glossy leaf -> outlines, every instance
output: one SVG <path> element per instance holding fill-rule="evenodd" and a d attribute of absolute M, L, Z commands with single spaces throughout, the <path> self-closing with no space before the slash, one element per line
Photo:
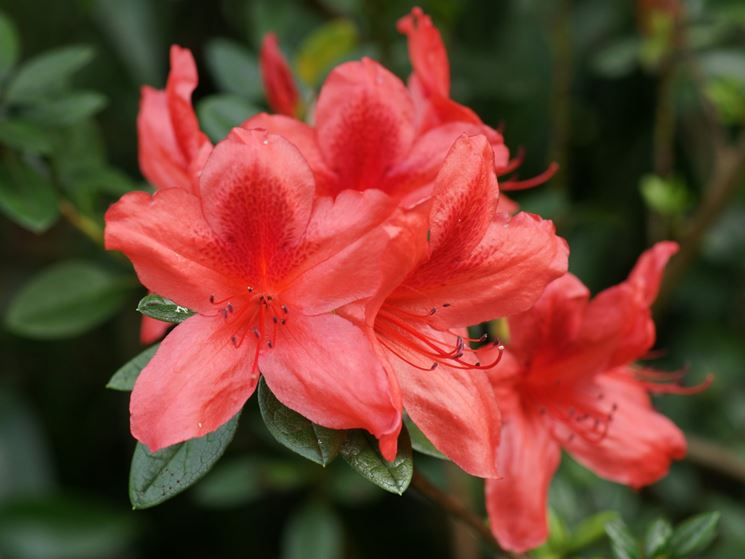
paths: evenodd
<path fill-rule="evenodd" d="M 137 311 L 147 316 L 164 322 L 175 323 L 179 323 L 192 316 L 194 312 L 187 308 L 180 306 L 173 302 L 156 294 L 151 294 L 142 298 L 137 307 Z"/>
<path fill-rule="evenodd" d="M 639 546 L 636 540 L 629 530 L 627 526 L 623 520 L 619 518 L 610 522 L 605 525 L 605 530 L 610 539 L 612 552 L 615 559 L 640 559 Z"/>
<path fill-rule="evenodd" d="M 6 15 L 0 12 L 0 78 L 3 78 L 13 68 L 17 61 L 20 51 L 19 39 L 15 25 Z"/>
<path fill-rule="evenodd" d="M 671 554 L 674 559 L 682 559 L 703 551 L 711 544 L 717 534 L 717 528 L 720 516 L 719 512 L 712 512 L 708 513 L 700 514 L 688 519 L 676 527 L 669 543 Z"/>
<path fill-rule="evenodd" d="M 211 95 L 200 101 L 197 106 L 197 112 L 203 129 L 213 141 L 217 142 L 223 139 L 231 129 L 237 126 L 260 111 L 243 98 L 239 96 L 230 94 Z"/>
<path fill-rule="evenodd" d="M 5 96 L 6 101 L 10 103 L 28 103 L 38 97 L 58 91 L 63 84 L 78 70 L 88 63 L 93 58 L 94 52 L 90 47 L 79 45 L 60 48 L 43 53 L 24 63 L 9 84 Z"/>
<path fill-rule="evenodd" d="M 125 364 L 116 371 L 107 384 L 105 388 L 121 391 L 131 391 L 140 373 L 149 362 L 154 355 L 160 344 L 155 344 L 140 353 Z"/>
<path fill-rule="evenodd" d="M 413 463 L 411 442 L 407 431 L 404 426 L 398 440 L 398 452 L 396 457 L 391 463 L 384 459 L 379 452 L 377 440 L 366 432 L 358 430 L 349 431 L 341 451 L 343 459 L 363 477 L 385 490 L 400 495 L 409 487 L 413 473 Z"/>
<path fill-rule="evenodd" d="M 409 433 L 413 450 L 432 457 L 444 460 L 448 460 L 448 458 L 437 449 L 428 439 L 418 426 L 407 416 L 404 421 Z"/>
<path fill-rule="evenodd" d="M 206 474 L 219 459 L 233 438 L 238 424 L 239 414 L 212 433 L 165 448 L 153 453 L 139 442 L 135 448 L 130 471 L 129 496 L 134 509 L 141 509 L 151 507 L 171 498 L 191 486 Z"/>
<path fill-rule="evenodd" d="M 323 466 L 330 464 L 336 457 L 340 451 L 346 435 L 344 431 L 333 430 L 317 425 L 283 404 L 275 397 L 262 377 L 259 385 L 258 396 L 261 415 L 268 430 L 278 442 L 305 458 Z"/>
<path fill-rule="evenodd" d="M 21 161 L 7 157 L 0 165 L 0 211 L 17 224 L 35 233 L 42 233 L 51 227 L 59 216 L 58 198 L 50 179 L 39 170 Z"/>
<path fill-rule="evenodd" d="M 239 44 L 230 40 L 218 38 L 211 41 L 207 44 L 205 52 L 207 67 L 220 90 L 253 100 L 259 100 L 263 98 L 263 92 L 258 63 L 255 54 Z"/>
<path fill-rule="evenodd" d="M 341 524 L 337 516 L 329 506 L 321 502 L 310 502 L 292 515 L 284 531 L 281 559 L 341 559 L 343 555 L 343 533 Z"/>
<path fill-rule="evenodd" d="M 7 327 L 17 334 L 40 339 L 51 339 L 75 336 L 103 322 L 117 311 L 123 303 L 129 281 L 95 264 L 84 261 L 68 261 L 51 266 L 34 277 L 16 295 L 9 306 L 5 319 Z"/>
<path fill-rule="evenodd" d="M 648 527 L 645 539 L 645 557 L 648 559 L 653 559 L 666 550 L 669 540 L 673 533 L 672 525 L 666 520 L 661 518 L 656 520 Z"/>

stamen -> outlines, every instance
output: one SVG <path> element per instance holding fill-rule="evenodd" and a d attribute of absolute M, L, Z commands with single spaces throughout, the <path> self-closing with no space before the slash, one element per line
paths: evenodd
<path fill-rule="evenodd" d="M 500 190 L 523 190 L 537 186 L 549 180 L 558 171 L 559 167 L 557 163 L 552 162 L 546 170 L 533 178 L 524 180 L 510 180 L 500 183 Z"/>

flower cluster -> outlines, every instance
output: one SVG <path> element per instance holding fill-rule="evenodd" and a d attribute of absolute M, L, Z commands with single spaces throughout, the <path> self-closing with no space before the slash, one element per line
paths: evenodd
<path fill-rule="evenodd" d="M 153 451 L 216 430 L 238 412 L 256 388 L 260 375 L 280 401 L 317 424 L 336 429 L 363 428 L 378 439 L 382 456 L 393 460 L 405 412 L 441 452 L 469 473 L 487 479 L 488 507 L 495 535 L 506 548 L 520 550 L 539 544 L 546 537 L 545 506 L 547 488 L 562 446 L 601 475 L 636 487 L 657 480 L 685 450 L 684 437 L 669 421 L 652 411 L 646 392 L 673 388 L 656 382 L 661 374 L 631 365 L 652 347 L 655 331 L 649 313 L 666 259 L 676 250 L 672 243 L 660 243 L 643 256 L 628 281 L 590 300 L 585 286 L 567 272 L 568 247 L 549 221 L 519 210 L 501 191 L 532 186 L 548 178 L 555 168 L 530 181 L 499 180 L 521 163 L 511 157 L 501 134 L 483 123 L 473 111 L 451 99 L 449 62 L 439 33 L 422 10 L 415 9 L 398 23 L 407 38 L 413 70 L 407 85 L 375 61 L 366 58 L 338 66 L 328 76 L 315 103 L 306 111 L 274 35 L 267 36 L 262 49 L 262 73 L 273 114 L 255 115 L 214 146 L 200 130 L 191 102 L 198 75 L 190 52 L 174 45 L 171 51 L 171 70 L 165 90 L 143 89 L 138 123 L 141 171 L 158 191 L 128 193 L 106 214 L 106 246 L 129 256 L 144 287 L 197 313 L 168 333 L 135 385 L 130 404 L 132 434 Z M 467 327 L 508 316 L 508 345 L 469 338 Z M 142 339 L 152 341 L 165 334 L 165 325 L 151 320 L 143 324 Z M 303 112 L 312 113 L 311 125 L 297 118 Z"/>

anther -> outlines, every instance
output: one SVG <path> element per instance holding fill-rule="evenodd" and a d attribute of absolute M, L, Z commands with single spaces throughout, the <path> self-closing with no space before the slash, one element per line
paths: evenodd
<path fill-rule="evenodd" d="M 231 313 L 231 315 L 234 311 L 234 308 L 232 304 L 230 303 L 228 303 L 226 307 L 227 312 Z"/>
<path fill-rule="evenodd" d="M 248 293 L 253 293 L 254 290 L 253 287 L 249 286 L 247 288 Z"/>
<path fill-rule="evenodd" d="M 441 306 L 445 308 L 449 307 L 452 305 L 449 303 L 443 303 Z"/>
<path fill-rule="evenodd" d="M 253 331 L 256 338 L 259 339 L 261 336 L 260 332 L 258 328 L 254 328 Z"/>
<path fill-rule="evenodd" d="M 279 320 L 278 317 L 274 316 L 272 318 L 273 323 L 276 324 L 277 324 Z"/>
<path fill-rule="evenodd" d="M 267 342 L 267 346 L 271 349 L 273 348 L 273 344 L 271 340 L 268 340 Z"/>
<path fill-rule="evenodd" d="M 286 314 L 290 313 L 289 312 L 288 308 L 284 303 L 281 307 L 281 310 Z"/>
<path fill-rule="evenodd" d="M 281 319 L 280 324 L 283 325 L 286 323 L 286 319 Z"/>

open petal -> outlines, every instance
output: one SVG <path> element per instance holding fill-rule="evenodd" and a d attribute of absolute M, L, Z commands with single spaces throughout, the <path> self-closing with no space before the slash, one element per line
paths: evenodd
<path fill-rule="evenodd" d="M 534 303 L 549 283 L 566 272 L 567 266 L 568 248 L 565 241 L 556 235 L 553 224 L 534 215 L 522 212 L 511 218 L 499 213 L 478 246 L 469 252 L 447 260 L 434 254 L 431 260 L 419 268 L 407 282 L 411 289 L 409 293 L 402 289 L 396 292 L 396 298 L 412 297 L 413 290 L 417 290 L 420 297 L 425 297 L 434 305 L 450 305 L 438 309 L 437 317 L 447 327 L 466 326 L 524 311 Z"/>
<path fill-rule="evenodd" d="M 171 323 L 160 321 L 147 316 L 142 317 L 140 332 L 140 342 L 144 345 L 149 345 L 161 339 L 172 325 Z"/>
<path fill-rule="evenodd" d="M 597 376 L 594 382 L 594 392 L 584 392 L 591 396 L 584 399 L 582 405 L 599 413 L 608 413 L 608 405 L 614 408 L 605 436 L 597 442 L 575 437 L 564 446 L 581 463 L 602 477 L 637 488 L 655 482 L 667 474 L 672 460 L 684 458 L 686 451 L 686 443 L 683 433 L 667 418 L 653 409 L 645 388 L 633 376 L 633 370 L 619 369 Z M 597 392 L 604 394 L 601 400 L 596 397 Z"/>
<path fill-rule="evenodd" d="M 369 188 L 385 189 L 384 176 L 388 169 L 407 154 L 414 138 L 414 108 L 406 88 L 399 79 L 376 62 L 366 58 L 360 61 L 342 64 L 332 71 L 321 90 L 316 110 L 317 134 L 318 142 L 325 161 L 337 178 L 336 192 L 346 189 L 363 190 Z"/>
<path fill-rule="evenodd" d="M 170 189 L 157 192 L 154 196 L 142 192 L 132 192 L 125 195 L 106 212 L 105 245 L 107 249 L 123 252 L 132 262 L 142 284 L 150 290 L 188 308 L 207 313 L 215 311 L 209 301 L 210 295 L 223 299 L 237 292 L 240 287 L 239 279 L 233 276 L 227 261 L 204 218 L 199 198 L 181 189 Z"/>
<path fill-rule="evenodd" d="M 260 56 L 262 79 L 269 106 L 277 113 L 289 116 L 297 116 L 299 103 L 299 94 L 289 66 L 279 47 L 277 36 L 273 33 L 267 33 L 264 37 L 262 44 Z"/>
<path fill-rule="evenodd" d="M 392 385 L 369 340 L 361 329 L 337 315 L 327 314 L 311 317 L 290 313 L 284 327 L 279 330 L 274 348 L 263 354 L 260 363 L 261 371 L 272 391 L 285 405 L 318 424 L 335 429 L 361 428 L 389 443 L 380 448 L 392 460 L 396 447 L 389 442 L 399 434 L 401 426 L 401 403 L 397 387 Z"/>
<path fill-rule="evenodd" d="M 432 371 L 423 371 L 408 364 L 389 351 L 388 360 L 394 368 L 399 382 L 406 412 L 434 445 L 439 450 L 469 474 L 483 478 L 497 477 L 497 450 L 500 439 L 501 418 L 498 406 L 486 374 L 482 371 L 468 371 L 455 369 L 442 364 Z"/>
<path fill-rule="evenodd" d="M 190 51 L 173 44 L 170 54 L 171 69 L 167 83 L 166 90 L 169 111 L 177 143 L 188 161 L 195 159 L 204 143 L 208 143 L 206 136 L 200 131 L 199 124 L 191 102 L 191 96 L 198 83 L 196 64 Z"/>
<path fill-rule="evenodd" d="M 425 14 L 419 7 L 414 7 L 409 15 L 403 17 L 398 21 L 397 28 L 399 32 L 407 35 L 410 60 L 414 71 L 427 94 L 434 94 L 448 97 L 450 88 L 450 71 L 447 53 L 438 29 L 434 26 L 430 17 Z"/>
<path fill-rule="evenodd" d="M 642 299 L 647 305 L 651 305 L 657 296 L 662 278 L 663 271 L 670 257 L 678 251 L 678 244 L 670 241 L 664 241 L 656 244 L 651 248 L 646 251 L 640 256 L 627 281 L 631 285 L 640 293 Z"/>
<path fill-rule="evenodd" d="M 235 275 L 254 281 L 266 280 L 271 285 L 288 274 L 295 264 L 295 258 L 310 217 L 314 194 L 313 175 L 298 149 L 282 137 L 257 130 L 236 129 L 214 149 L 202 173 L 200 183 L 205 218 L 211 227 L 226 255 L 230 255 L 230 263 Z"/>
<path fill-rule="evenodd" d="M 502 440 L 498 455 L 498 467 L 503 479 L 486 480 L 486 505 L 492 531 L 503 548 L 519 553 L 540 546 L 548 537 L 547 511 L 547 499 L 551 480 L 560 461 L 560 447 L 554 440 L 540 416 L 525 412 L 518 402 L 504 402 Z"/>
<path fill-rule="evenodd" d="M 258 373 L 252 373 L 253 340 L 249 337 L 238 349 L 229 341 L 235 327 L 232 321 L 226 321 L 221 317 L 204 317 L 197 314 L 176 327 L 161 344 L 155 355 L 137 379 L 130 402 L 132 435 L 153 451 L 214 431 L 235 415 L 255 389 Z"/>

